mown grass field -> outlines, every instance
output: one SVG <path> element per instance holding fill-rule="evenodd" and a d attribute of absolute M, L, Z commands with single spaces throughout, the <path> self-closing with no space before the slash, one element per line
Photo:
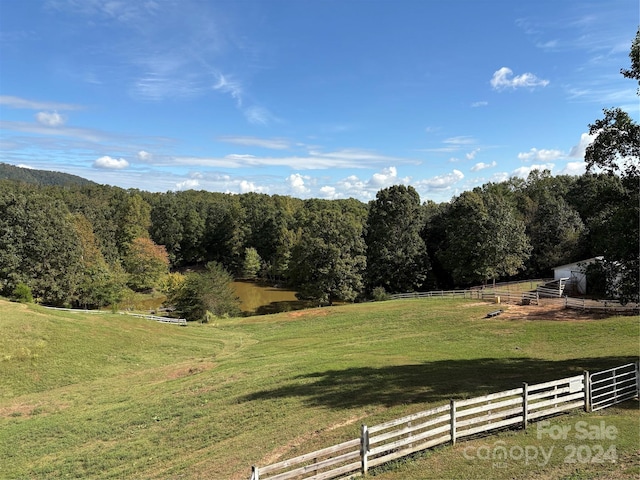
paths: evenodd
<path fill-rule="evenodd" d="M 251 464 L 263 465 L 358 437 L 360 423 L 371 425 L 448 402 L 450 398 L 464 398 L 581 373 L 585 369 L 594 371 L 638 359 L 639 316 L 565 321 L 483 317 L 496 306 L 471 300 L 424 299 L 352 305 L 263 316 L 221 320 L 213 324 L 179 327 L 126 316 L 54 312 L 38 307 L 0 301 L 0 478 L 133 478 L 249 479 Z M 579 413 L 554 419 L 553 423 L 603 419 L 620 430 L 615 441 L 619 463 L 566 465 L 560 451 L 567 446 L 556 442 L 557 453 L 547 466 L 533 466 L 514 461 L 499 469 L 478 459 L 465 459 L 465 447 L 503 441 L 507 445 L 528 445 L 537 440 L 534 425 L 525 432 L 509 432 L 440 449 L 373 473 L 385 480 L 436 478 L 599 478 L 634 478 L 640 473 L 637 462 L 639 419 L 637 402 L 628 402 L 620 407 L 587 416 Z"/>

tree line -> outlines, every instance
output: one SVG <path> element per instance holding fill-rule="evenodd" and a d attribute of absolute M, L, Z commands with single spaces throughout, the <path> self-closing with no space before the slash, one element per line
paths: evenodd
<path fill-rule="evenodd" d="M 413 186 L 396 185 L 379 191 L 373 201 L 307 199 L 252 193 L 236 195 L 202 191 L 155 193 L 88 183 L 64 184 L 59 177 L 52 186 L 15 180 L 0 180 L 0 294 L 7 296 L 30 296 L 45 304 L 95 308 L 117 304 L 128 291 L 163 290 L 174 305 L 192 318 L 238 312 L 227 286 L 233 277 L 261 277 L 295 289 L 299 297 L 323 304 L 374 297 L 389 293 L 466 287 L 491 280 L 549 277 L 552 267 L 597 256 L 603 259 L 589 268 L 593 293 L 617 297 L 624 301 L 638 301 L 640 257 L 640 128 L 624 110 L 606 109 L 603 117 L 588 127 L 595 139 L 586 151 L 587 173 L 579 176 L 552 176 L 549 171 L 534 171 L 525 179 L 515 178 L 474 188 L 444 203 L 422 202 Z M 640 29 L 631 48 L 631 69 L 622 69 L 622 75 L 640 82 Z M 202 266 L 200 273 L 185 275 L 177 272 L 191 266 Z"/>
<path fill-rule="evenodd" d="M 195 265 L 215 264 L 234 277 L 260 277 L 297 289 L 301 298 L 329 304 L 336 300 L 349 301 L 372 296 L 375 290 L 390 293 L 420 290 L 458 288 L 498 279 L 548 277 L 553 267 L 599 255 L 616 263 L 638 257 L 638 185 L 614 173 L 585 174 L 581 176 L 553 176 L 547 171 L 533 171 L 526 180 L 514 178 L 504 182 L 485 184 L 443 203 L 422 202 L 412 186 L 396 185 L 379 191 L 374 201 L 301 199 L 253 193 L 235 195 L 201 191 L 153 193 L 101 185 L 63 187 L 34 185 L 5 180 L 0 183 L 0 291 L 10 297 L 18 285 L 27 285 L 35 297 L 46 304 L 96 308 L 118 302 L 125 290 L 171 289 L 171 273 Z"/>

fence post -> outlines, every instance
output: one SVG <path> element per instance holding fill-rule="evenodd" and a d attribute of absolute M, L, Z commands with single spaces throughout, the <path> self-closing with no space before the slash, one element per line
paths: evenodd
<path fill-rule="evenodd" d="M 368 471 L 368 461 L 369 441 L 369 437 L 368 428 L 364 423 L 361 427 L 361 450 L 360 448 L 361 455 L 361 474 L 366 475 Z"/>
<path fill-rule="evenodd" d="M 523 411 L 523 418 L 522 427 L 526 430 L 528 423 L 528 383 L 524 382 L 523 383 L 522 405 Z"/>
<path fill-rule="evenodd" d="M 452 445 L 455 445 L 456 441 L 456 409 L 455 400 L 451 398 L 450 403 L 450 433 Z"/>
<path fill-rule="evenodd" d="M 588 371 L 584 371 L 584 406 L 585 412 L 590 413 L 591 411 L 591 392 L 590 375 Z"/>
<path fill-rule="evenodd" d="M 251 479 L 249 480 L 259 480 L 259 471 L 258 467 L 254 465 L 253 467 L 252 465 L 252 472 Z"/>

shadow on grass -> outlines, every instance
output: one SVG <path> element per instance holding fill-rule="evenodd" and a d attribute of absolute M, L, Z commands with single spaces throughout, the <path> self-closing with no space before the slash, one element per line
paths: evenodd
<path fill-rule="evenodd" d="M 354 368 L 343 370 L 333 370 L 294 377 L 289 384 L 275 389 L 259 391 L 243 397 L 242 401 L 298 397 L 311 406 L 321 406 L 336 409 L 350 408 L 369 405 L 391 406 L 412 403 L 426 403 L 445 402 L 452 398 L 469 398 L 519 387 L 524 382 L 535 384 L 581 374 L 586 370 L 594 372 L 637 361 L 632 357 L 605 357 L 554 361 L 526 358 L 455 360 L 436 361 L 417 365 L 394 366 L 379 368 Z"/>
<path fill-rule="evenodd" d="M 296 300 L 298 301 L 280 301 L 272 302 L 266 305 L 262 305 L 252 312 L 248 312 L 246 316 L 266 315 L 301 310 L 312 307 L 317 307 L 317 305 L 304 301 Z"/>

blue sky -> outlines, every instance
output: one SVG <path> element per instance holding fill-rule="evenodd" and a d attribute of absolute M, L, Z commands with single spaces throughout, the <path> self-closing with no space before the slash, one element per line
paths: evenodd
<path fill-rule="evenodd" d="M 441 202 L 483 183 L 527 175 L 533 168 L 547 168 L 554 174 L 582 174 L 588 124 L 601 117 L 603 108 L 622 107 L 638 122 L 637 85 L 618 72 L 630 66 L 629 51 L 640 21 L 639 0 L 585 0 L 487 1 L 475 0 L 0 0 L 0 162 L 71 173 L 102 183 L 151 191 L 195 189 L 235 193 L 256 192 L 304 197 L 373 199 L 378 190 L 396 184 L 413 185 L 423 200 Z"/>

